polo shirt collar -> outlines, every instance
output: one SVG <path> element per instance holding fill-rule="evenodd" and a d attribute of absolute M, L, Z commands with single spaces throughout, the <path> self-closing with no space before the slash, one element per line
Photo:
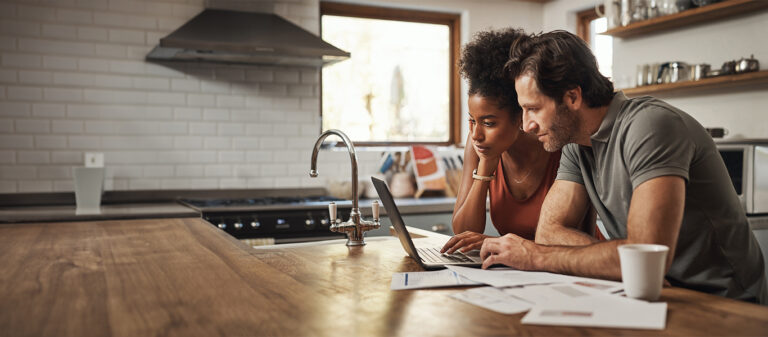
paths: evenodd
<path fill-rule="evenodd" d="M 596 132 L 590 137 L 592 141 L 596 141 L 604 143 L 608 141 L 612 132 L 614 123 L 622 106 L 627 99 L 627 98 L 622 91 L 617 91 L 614 95 L 608 107 L 606 114 L 603 119 L 600 126 Z"/>

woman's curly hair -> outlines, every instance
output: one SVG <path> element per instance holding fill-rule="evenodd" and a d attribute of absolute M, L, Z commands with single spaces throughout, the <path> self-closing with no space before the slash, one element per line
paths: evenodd
<path fill-rule="evenodd" d="M 495 100 L 499 108 L 508 110 L 513 117 L 523 112 L 518 103 L 514 80 L 503 67 L 509 58 L 510 47 L 516 39 L 526 35 L 523 31 L 518 29 L 506 28 L 507 29 L 482 31 L 475 34 L 473 40 L 464 46 L 459 63 L 460 71 L 463 78 L 467 79 L 469 86 L 468 95 L 478 94 L 483 97 Z"/>

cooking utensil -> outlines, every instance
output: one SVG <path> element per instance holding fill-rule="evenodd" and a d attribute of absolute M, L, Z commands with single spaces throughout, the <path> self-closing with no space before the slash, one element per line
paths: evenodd
<path fill-rule="evenodd" d="M 720 75 L 726 75 L 733 74 L 735 73 L 736 61 L 731 60 L 733 61 L 728 61 L 724 62 L 721 68 L 721 72 Z"/>
<path fill-rule="evenodd" d="M 669 62 L 669 83 L 673 83 L 686 81 L 690 80 L 690 66 L 686 62 Z"/>
<path fill-rule="evenodd" d="M 742 58 L 735 63 L 734 72 L 739 73 L 750 72 L 759 70 L 759 61 L 753 57 L 755 56 L 751 54 L 750 59 Z"/>
<path fill-rule="evenodd" d="M 710 71 L 710 65 L 708 64 L 703 63 L 701 64 L 696 64 L 693 68 L 693 74 L 692 79 L 695 80 L 699 80 L 704 78 L 708 76 L 708 74 Z"/>

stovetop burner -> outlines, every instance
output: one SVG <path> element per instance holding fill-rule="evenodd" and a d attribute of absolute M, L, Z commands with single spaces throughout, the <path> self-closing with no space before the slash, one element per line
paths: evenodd
<path fill-rule="evenodd" d="M 219 199 L 181 199 L 181 201 L 199 208 L 226 207 L 261 206 L 278 205 L 291 205 L 321 202 L 340 201 L 345 200 L 329 196 L 309 196 L 307 197 L 273 197 L 251 198 Z"/>

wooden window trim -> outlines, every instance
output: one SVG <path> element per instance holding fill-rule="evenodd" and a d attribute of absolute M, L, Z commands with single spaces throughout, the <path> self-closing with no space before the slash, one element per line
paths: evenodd
<path fill-rule="evenodd" d="M 590 35 L 590 25 L 592 21 L 599 18 L 595 9 L 596 8 L 592 8 L 577 12 L 577 35 L 583 39 L 587 44 L 591 46 Z M 599 5 L 600 10 L 603 11 L 605 6 Z"/>
<path fill-rule="evenodd" d="M 449 60 L 450 73 L 449 78 L 449 131 L 448 140 L 443 142 L 354 142 L 356 146 L 407 146 L 415 144 L 436 145 L 455 145 L 462 146 L 461 137 L 461 131 L 460 82 L 458 64 L 460 53 L 460 14 L 386 7 L 322 1 L 320 5 L 320 17 L 321 23 L 323 15 L 333 15 L 377 19 L 404 21 L 409 22 L 439 24 L 449 26 L 449 49 L 450 53 Z M 321 70 L 320 101 L 320 117 L 322 121 L 322 74 Z M 322 133 L 322 122 L 320 128 Z M 322 31 L 322 23 L 320 27 Z"/>

